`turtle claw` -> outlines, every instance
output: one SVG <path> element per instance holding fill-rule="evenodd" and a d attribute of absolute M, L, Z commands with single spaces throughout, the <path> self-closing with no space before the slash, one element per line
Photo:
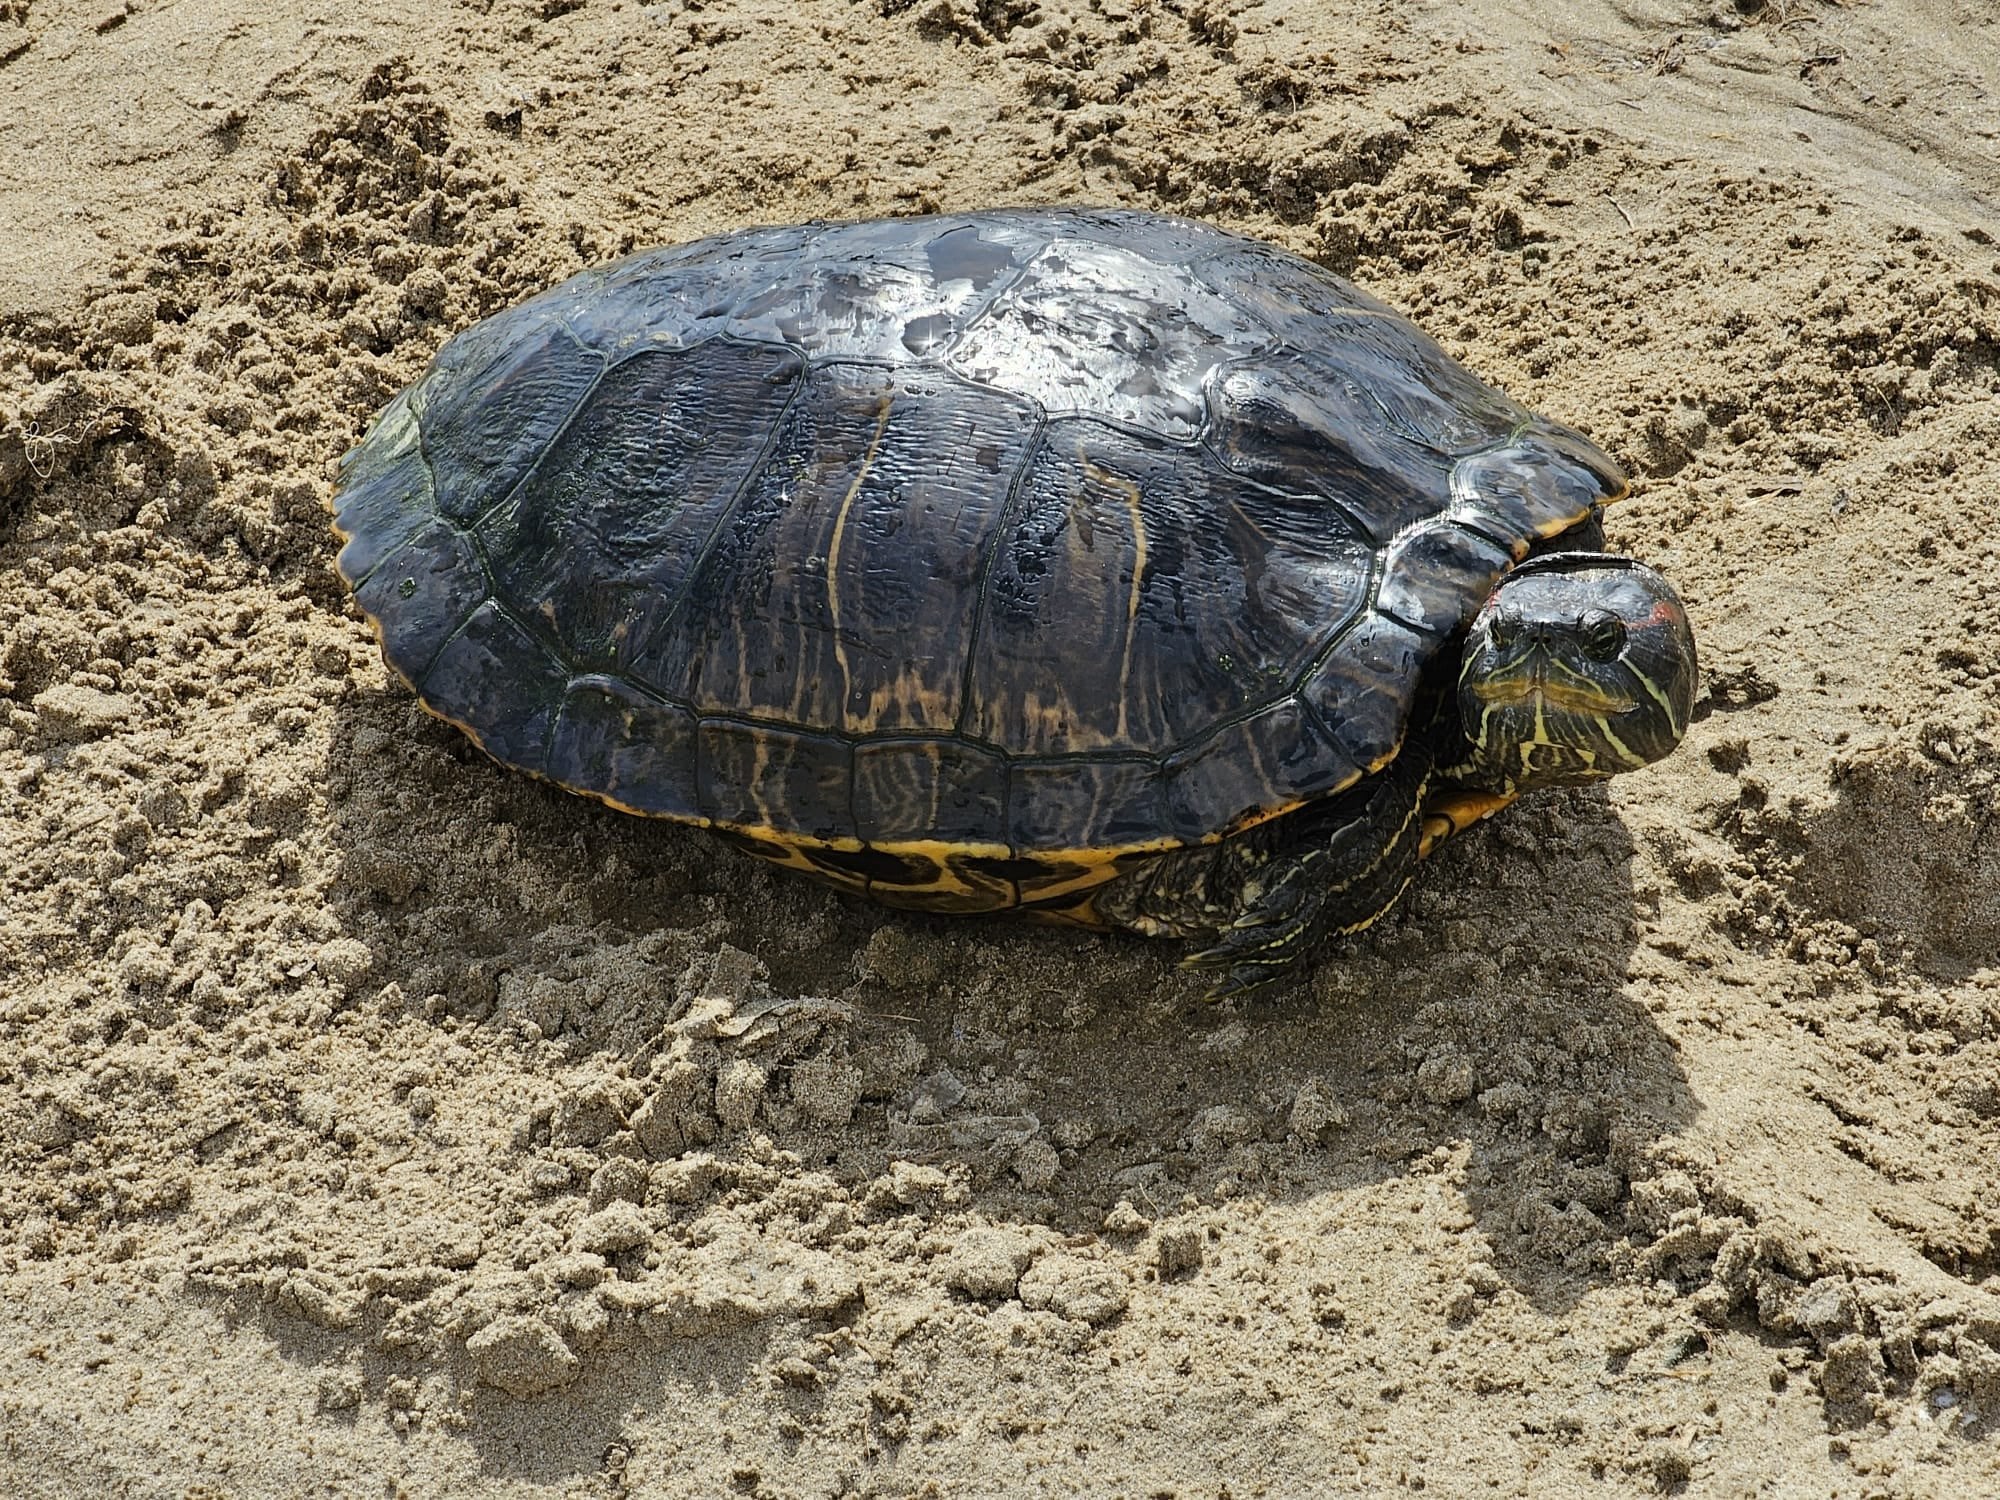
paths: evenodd
<path fill-rule="evenodd" d="M 1202 997 L 1204 1004 L 1215 1004 L 1269 989 L 1291 975 L 1291 966 L 1275 969 L 1256 964 L 1240 964 L 1230 967 L 1224 975 L 1205 990 Z"/>
<path fill-rule="evenodd" d="M 1204 998 L 1213 1002 L 1263 989 L 1290 976 L 1309 947 L 1325 895 L 1310 878 L 1310 867 L 1318 861 L 1307 858 L 1274 873 L 1268 884 L 1255 893 L 1253 902 L 1229 925 L 1219 931 L 1213 944 L 1183 959 L 1181 968 L 1199 971 L 1224 970 Z"/>
<path fill-rule="evenodd" d="M 1289 977 L 1297 969 L 1310 925 L 1301 921 L 1274 923 L 1267 920 L 1242 919 L 1224 932 L 1218 942 L 1181 960 L 1180 968 L 1192 972 L 1223 971 L 1203 997 L 1211 1003 L 1264 989 Z"/>

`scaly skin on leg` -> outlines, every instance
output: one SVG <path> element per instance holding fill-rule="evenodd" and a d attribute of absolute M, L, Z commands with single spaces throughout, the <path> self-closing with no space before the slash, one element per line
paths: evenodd
<path fill-rule="evenodd" d="M 1389 909 L 1413 876 L 1424 847 L 1424 803 L 1433 761 L 1428 747 L 1411 742 L 1390 766 L 1343 793 L 1215 844 L 1170 853 L 1104 886 L 1093 902 L 1094 913 L 1105 922 L 1154 935 L 1213 937 L 1212 945 L 1184 960 L 1184 967 L 1223 971 L 1208 997 L 1214 999 L 1255 989 L 1285 977 L 1324 939 L 1361 930 Z"/>

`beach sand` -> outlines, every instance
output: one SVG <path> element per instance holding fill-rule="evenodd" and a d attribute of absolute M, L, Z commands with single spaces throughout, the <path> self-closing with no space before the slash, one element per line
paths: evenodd
<path fill-rule="evenodd" d="M 752 0 L 357 0 L 0 0 L 0 1489 L 10 1496 L 1604 1496 L 1963 1497 L 2000 1493 L 2000 19 L 1972 1 Z M 626 249 L 760 223 L 1044 202 L 1121 204 L 1193 214 L 1300 251 L 1401 307 L 1483 377 L 1604 444 L 1636 480 L 1607 530 L 1685 590 L 1703 648 L 1702 704 L 1679 754 L 1601 789 L 1539 795 L 1442 850 L 1403 906 L 1288 992 L 1210 1007 L 1168 944 L 888 913 L 493 766 L 391 680 L 335 572 L 326 508 L 335 461 L 452 331 Z"/>

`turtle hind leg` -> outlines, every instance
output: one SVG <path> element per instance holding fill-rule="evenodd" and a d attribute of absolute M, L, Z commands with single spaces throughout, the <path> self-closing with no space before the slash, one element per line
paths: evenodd
<path fill-rule="evenodd" d="M 1183 960 L 1183 968 L 1220 972 L 1209 999 L 1245 993 L 1287 978 L 1323 940 L 1366 928 L 1394 904 L 1413 876 L 1424 847 L 1424 803 L 1433 761 L 1426 749 L 1412 741 L 1389 767 L 1345 792 L 1212 845 L 1169 854 L 1107 885 L 1093 903 L 1100 920 L 1160 935 L 1209 937 L 1209 945 Z"/>

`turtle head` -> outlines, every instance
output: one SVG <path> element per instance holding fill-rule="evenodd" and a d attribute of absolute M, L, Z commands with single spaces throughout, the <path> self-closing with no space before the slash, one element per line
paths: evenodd
<path fill-rule="evenodd" d="M 1473 621 L 1461 661 L 1458 692 L 1462 723 L 1472 749 L 1469 772 L 1511 794 L 1551 785 L 1585 783 L 1646 765 L 1668 754 L 1681 740 L 1690 717 L 1696 682 L 1695 647 L 1685 608 L 1661 574 L 1627 557 L 1566 551 L 1533 558 L 1506 575 Z"/>

